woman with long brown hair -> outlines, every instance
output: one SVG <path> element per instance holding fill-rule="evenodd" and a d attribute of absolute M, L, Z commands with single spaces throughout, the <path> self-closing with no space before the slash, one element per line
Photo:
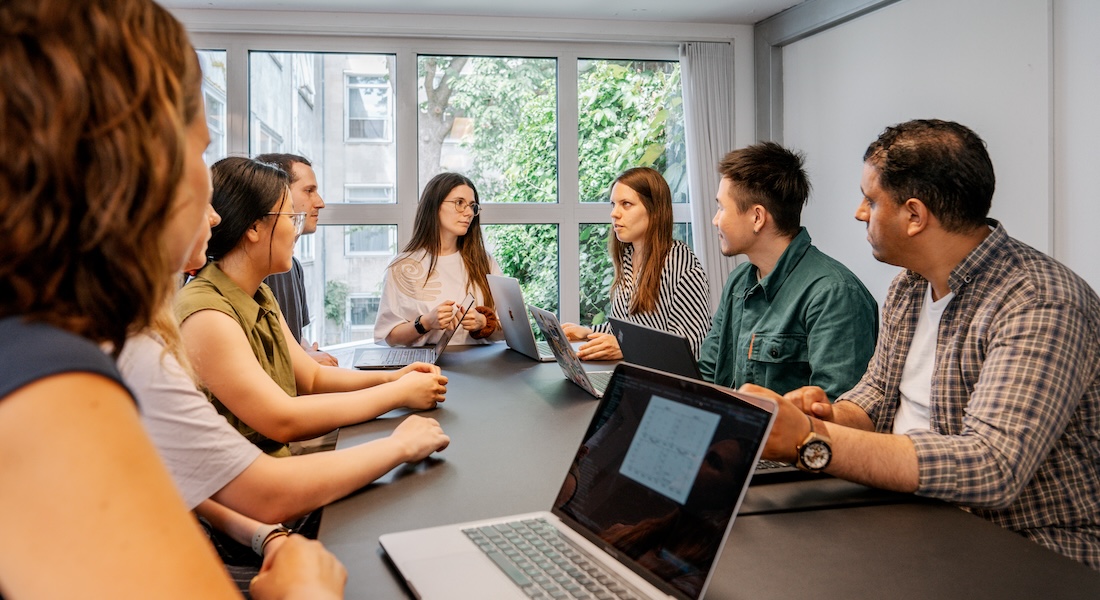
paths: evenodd
<path fill-rule="evenodd" d="M 237 594 L 187 511 L 140 422 L 138 408 L 105 349 L 117 354 L 129 333 L 147 327 L 165 300 L 175 275 L 206 224 L 211 182 L 202 155 L 210 141 L 202 104 L 200 67 L 182 24 L 150 0 L 6 0 L 0 8 L 0 210 L 0 457 L 0 523 L 6 551 L 0 553 L 0 589 L 10 598 L 106 597 L 229 598 Z M 285 597 L 292 589 L 316 598 L 339 598 L 346 575 L 337 561 L 318 544 L 295 535 L 269 556 L 251 587 L 253 598 Z M 59 552 L 71 557 L 59 571 Z"/>
<path fill-rule="evenodd" d="M 430 344 L 438 340 L 446 329 L 462 328 L 451 340 L 452 344 L 478 344 L 502 337 L 487 279 L 488 274 L 501 274 L 500 268 L 485 249 L 479 218 L 481 207 L 476 187 L 470 179 L 458 173 L 442 173 L 432 178 L 423 191 L 417 211 L 412 239 L 390 265 L 386 272 L 375 329 L 375 340 L 393 346 Z M 468 293 L 475 297 L 475 308 L 463 317 L 458 306 Z"/>
<path fill-rule="evenodd" d="M 611 316 L 681 335 L 687 338 L 696 357 L 703 339 L 710 328 L 709 285 L 701 264 L 687 245 L 672 238 L 673 227 L 671 193 L 668 184 L 656 170 L 645 166 L 626 170 L 617 177 L 611 188 L 612 231 L 609 237 L 609 251 L 615 267 L 615 275 L 611 288 Z M 562 325 L 571 341 L 587 341 L 578 348 L 578 356 L 585 360 L 618 360 L 623 356 L 607 322 L 589 328 L 571 324 Z"/>

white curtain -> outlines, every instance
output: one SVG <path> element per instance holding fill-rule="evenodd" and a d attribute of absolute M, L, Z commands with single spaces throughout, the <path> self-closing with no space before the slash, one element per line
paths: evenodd
<path fill-rule="evenodd" d="M 738 263 L 735 258 L 722 256 L 716 231 L 711 222 L 714 213 L 716 196 L 720 179 L 716 169 L 719 160 L 734 148 L 734 66 L 733 45 L 729 43 L 691 42 L 680 45 L 680 61 L 682 74 L 689 189 L 692 211 L 692 227 L 695 250 L 710 280 L 710 303 L 712 311 L 716 308 L 727 276 Z"/>

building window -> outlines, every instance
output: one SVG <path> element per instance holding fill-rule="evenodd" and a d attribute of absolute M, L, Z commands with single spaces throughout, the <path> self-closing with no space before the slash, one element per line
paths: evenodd
<path fill-rule="evenodd" d="M 282 137 L 260 120 L 256 118 L 255 137 L 253 148 L 254 154 L 273 153 L 282 152 L 283 145 L 283 141 Z"/>
<path fill-rule="evenodd" d="M 344 227 L 345 237 L 345 255 L 351 256 L 358 255 L 376 256 L 381 255 L 392 255 L 396 254 L 397 234 L 397 227 L 393 225 L 357 225 Z"/>
<path fill-rule="evenodd" d="M 390 84 L 388 78 L 383 76 L 359 75 L 347 74 L 346 78 L 347 96 L 347 116 L 346 139 L 352 141 L 388 142 L 391 138 L 392 124 L 392 97 Z"/>
<path fill-rule="evenodd" d="M 344 189 L 344 203 L 360 203 L 391 204 L 395 202 L 394 186 L 389 184 L 345 184 Z"/>
<path fill-rule="evenodd" d="M 372 295 L 353 295 L 348 297 L 347 302 L 347 321 L 351 328 L 373 328 L 378 314 L 380 302 L 380 297 Z"/>

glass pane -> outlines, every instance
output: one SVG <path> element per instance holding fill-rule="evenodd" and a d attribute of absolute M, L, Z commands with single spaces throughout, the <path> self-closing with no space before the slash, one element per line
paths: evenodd
<path fill-rule="evenodd" d="M 611 225 L 607 223 L 579 224 L 579 261 L 583 268 L 579 269 L 579 304 L 581 325 L 598 324 L 605 322 L 610 310 L 610 289 L 614 274 L 614 269 L 608 250 L 608 237 Z"/>
<path fill-rule="evenodd" d="M 211 142 L 204 154 L 204 160 L 208 166 L 227 155 L 226 128 L 226 52 L 214 50 L 198 50 L 198 56 L 203 75 L 202 87 L 208 128 L 210 133 Z"/>
<path fill-rule="evenodd" d="M 692 228 L 691 223 L 687 222 L 673 223 L 673 239 L 681 241 L 691 248 L 694 248 L 693 241 Z"/>
<path fill-rule="evenodd" d="M 322 346 L 373 339 L 373 328 L 385 270 L 396 254 L 397 225 L 358 225 L 354 226 L 322 225 L 312 237 L 318 259 L 303 265 L 314 338 L 309 341 L 318 341 Z"/>
<path fill-rule="evenodd" d="M 395 94 L 392 84 L 396 57 L 386 54 L 287 53 L 252 52 L 250 56 L 250 152 L 278 151 L 299 154 L 311 160 L 318 179 L 319 191 L 328 204 L 361 201 L 344 196 L 345 186 L 355 185 L 393 189 L 396 181 L 396 142 L 393 138 Z M 375 201 L 394 202 L 392 195 L 388 199 Z"/>
<path fill-rule="evenodd" d="M 683 111 L 679 63 L 674 61 L 625 61 L 581 59 L 578 63 L 578 114 L 580 197 L 583 202 L 608 202 L 610 184 L 619 173 L 631 167 L 648 166 L 659 170 L 669 183 L 675 204 L 688 202 Z"/>
<path fill-rule="evenodd" d="M 559 305 L 559 253 L 558 226 L 554 224 L 490 224 L 483 227 L 489 251 L 500 266 L 504 274 L 518 279 L 527 303 L 557 313 Z"/>
<path fill-rule="evenodd" d="M 418 60 L 418 124 L 419 190 L 436 174 L 446 171 L 462 172 L 475 182 L 482 202 L 557 202 L 556 60 L 502 57 L 420 56 Z"/>

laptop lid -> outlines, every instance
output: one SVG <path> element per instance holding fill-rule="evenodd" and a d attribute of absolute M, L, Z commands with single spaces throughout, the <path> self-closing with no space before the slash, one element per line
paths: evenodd
<path fill-rule="evenodd" d="M 535 360 L 542 361 L 551 361 L 553 357 L 543 357 L 539 352 L 531 324 L 527 317 L 527 311 L 521 288 L 517 279 L 504 276 L 489 274 L 487 278 L 489 287 L 493 297 L 497 314 L 503 329 L 508 347 Z"/>
<path fill-rule="evenodd" d="M 460 322 L 472 308 L 476 301 L 475 297 L 469 292 L 462 302 L 458 306 L 460 311 L 455 327 L 451 329 L 444 330 L 443 336 L 436 342 L 434 347 L 435 355 L 433 363 L 437 363 L 439 358 L 442 354 L 455 334 L 461 327 L 457 322 Z"/>
<path fill-rule="evenodd" d="M 627 362 L 691 378 L 702 379 L 693 353 L 686 337 L 632 322 L 610 317 L 610 322 L 624 359 Z"/>
<path fill-rule="evenodd" d="M 567 378 L 598 399 L 603 392 L 594 386 L 583 367 L 582 361 L 578 358 L 557 318 L 553 313 L 532 305 L 528 307 L 549 345 L 560 367 Z"/>
<path fill-rule="evenodd" d="M 776 403 L 695 380 L 625 363 L 618 365 L 559 492 L 552 511 L 563 522 L 660 589 L 680 599 L 702 598 L 775 418 Z"/>

